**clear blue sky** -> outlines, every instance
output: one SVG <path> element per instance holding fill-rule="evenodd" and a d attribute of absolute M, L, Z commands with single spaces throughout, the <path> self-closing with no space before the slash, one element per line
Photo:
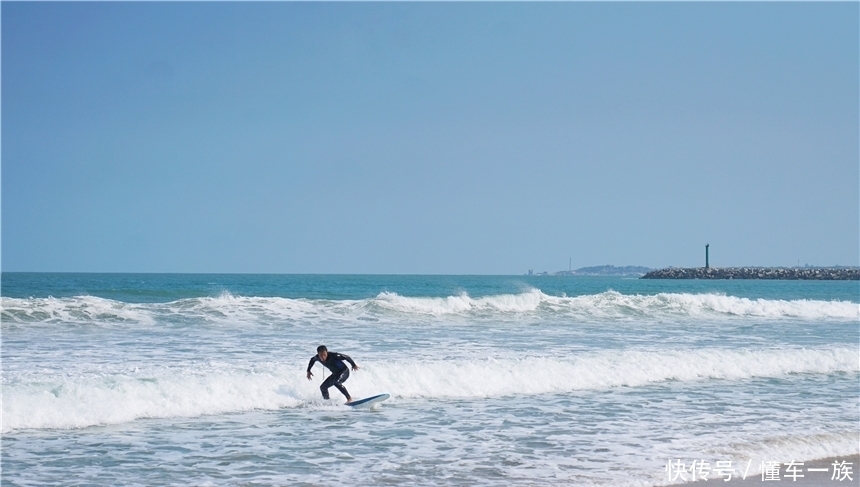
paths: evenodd
<path fill-rule="evenodd" d="M 763 265 L 857 265 L 860 260 L 860 49 L 858 3 L 2 3 L 2 270 L 11 271 L 521 274 L 593 265 L 700 266 L 709 242 L 712 266 Z"/>

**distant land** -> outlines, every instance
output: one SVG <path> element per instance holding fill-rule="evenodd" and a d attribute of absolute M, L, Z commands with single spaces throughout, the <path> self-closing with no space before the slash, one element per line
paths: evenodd
<path fill-rule="evenodd" d="M 528 275 L 535 275 L 576 276 L 633 277 L 641 277 L 654 269 L 640 266 L 624 266 L 602 265 L 601 266 L 583 267 L 578 269 L 565 271 L 559 271 L 551 274 L 547 272 L 535 273 L 531 270 L 528 271 Z"/>

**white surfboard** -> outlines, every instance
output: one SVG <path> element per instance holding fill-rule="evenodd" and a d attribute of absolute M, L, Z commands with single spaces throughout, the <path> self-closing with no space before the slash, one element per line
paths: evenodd
<path fill-rule="evenodd" d="M 376 405 L 388 399 L 390 395 L 386 393 L 381 394 L 347 403 L 347 406 L 358 409 L 366 409 L 371 408 Z"/>

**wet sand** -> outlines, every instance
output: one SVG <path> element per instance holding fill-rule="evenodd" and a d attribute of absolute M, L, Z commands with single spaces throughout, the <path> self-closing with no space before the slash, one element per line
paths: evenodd
<path fill-rule="evenodd" d="M 744 480 L 742 471 L 727 481 L 722 477 L 716 477 L 712 471 L 708 480 L 699 480 L 695 482 L 690 481 L 673 485 L 709 484 L 713 486 L 721 485 L 732 486 L 774 486 L 823 487 L 856 486 L 860 485 L 860 455 L 850 455 L 850 456 L 803 461 L 803 466 L 799 465 L 800 461 L 795 461 L 797 478 L 788 472 L 785 464 L 780 465 L 778 479 L 763 480 L 761 473 L 749 474 Z M 849 472 L 850 480 L 846 475 L 841 481 L 833 478 L 834 462 L 840 463 L 844 461 L 847 467 L 844 471 Z M 760 470 L 760 464 L 751 466 L 750 470 Z M 828 469 L 825 471 L 809 471 L 809 469 Z"/>

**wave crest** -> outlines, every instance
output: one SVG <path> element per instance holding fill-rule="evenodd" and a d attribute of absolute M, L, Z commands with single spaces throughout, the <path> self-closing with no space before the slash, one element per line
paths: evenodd
<path fill-rule="evenodd" d="M 637 387 L 668 381 L 740 380 L 758 377 L 778 377 L 790 374 L 860 373 L 856 348 L 830 349 L 729 350 L 717 349 L 653 351 L 621 350 L 593 352 L 561 360 L 543 357 L 462 359 L 433 361 L 366 361 L 349 382 L 349 390 L 358 397 L 386 391 L 396 398 L 469 398 L 573 392 L 579 390 L 597 390 L 622 386 Z M 143 418 L 187 417 L 319 404 L 317 383 L 306 382 L 303 371 L 293 365 L 263 364 L 253 366 L 210 363 L 161 368 L 144 371 L 104 371 L 88 375 L 42 375 L 38 372 L 4 378 L 1 432 L 29 429 L 82 428 L 95 425 L 124 423 Z"/>
<path fill-rule="evenodd" d="M 63 298 L 2 298 L 2 320 L 4 325 L 30 323 L 113 324 L 131 323 L 152 324 L 161 321 L 219 323 L 279 323 L 318 322 L 322 320 L 349 321 L 368 317 L 378 319 L 418 315 L 432 317 L 457 316 L 480 319 L 515 319 L 524 316 L 571 318 L 579 320 L 628 319 L 677 319 L 706 317 L 827 320 L 860 320 L 860 304 L 846 301 L 753 299 L 715 294 L 664 293 L 653 295 L 628 295 L 613 291 L 572 297 L 547 295 L 536 288 L 522 293 L 472 297 L 466 294 L 443 297 L 409 297 L 389 292 L 383 292 L 372 298 L 360 300 L 320 300 L 271 297 L 245 297 L 226 294 L 215 297 L 190 298 L 166 303 L 128 303 L 90 296 Z"/>

